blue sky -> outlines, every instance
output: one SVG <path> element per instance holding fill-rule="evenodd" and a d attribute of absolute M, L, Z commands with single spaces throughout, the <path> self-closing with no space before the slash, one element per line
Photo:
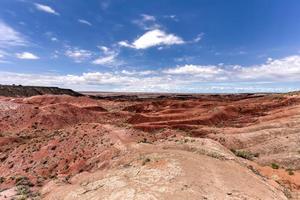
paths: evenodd
<path fill-rule="evenodd" d="M 170 0 L 152 1 L 130 0 L 44 0 L 0 0 L 0 84 L 46 85 L 71 88 L 77 90 L 160 92 L 282 92 L 300 89 L 300 2 L 296 0 L 192 0 L 178 1 Z"/>

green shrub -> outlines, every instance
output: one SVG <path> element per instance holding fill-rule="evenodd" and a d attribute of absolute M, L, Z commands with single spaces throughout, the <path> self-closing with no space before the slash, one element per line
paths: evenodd
<path fill-rule="evenodd" d="M 279 169 L 279 165 L 275 163 L 271 163 L 271 167 L 274 169 Z"/>

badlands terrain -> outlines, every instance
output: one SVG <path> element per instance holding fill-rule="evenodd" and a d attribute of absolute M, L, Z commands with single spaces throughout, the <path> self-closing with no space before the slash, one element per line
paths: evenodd
<path fill-rule="evenodd" d="M 0 200 L 15 199 L 79 200 L 92 199 L 111 200 L 115 199 L 142 200 L 168 199 L 211 200 L 249 200 L 300 199 L 300 93 L 274 94 L 226 94 L 220 95 L 202 94 L 135 94 L 85 93 L 83 97 L 74 92 L 58 95 L 42 88 L 39 94 L 26 92 L 26 88 L 21 89 L 22 93 L 12 88 L 9 92 L 3 87 L 0 99 Z"/>

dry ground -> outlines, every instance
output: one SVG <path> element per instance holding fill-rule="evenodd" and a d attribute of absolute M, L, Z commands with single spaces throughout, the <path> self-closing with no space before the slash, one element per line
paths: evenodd
<path fill-rule="evenodd" d="M 184 199 L 299 199 L 300 179 L 300 94 L 211 95 L 153 96 L 141 98 L 122 96 L 96 98 L 47 95 L 20 98 L 4 97 L 0 98 L 0 177 L 0 199 L 22 198 L 29 199 Z"/>

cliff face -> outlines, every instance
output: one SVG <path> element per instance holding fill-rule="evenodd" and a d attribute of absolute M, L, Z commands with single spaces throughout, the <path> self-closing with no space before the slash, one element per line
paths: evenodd
<path fill-rule="evenodd" d="M 28 97 L 38 95 L 50 94 L 57 95 L 61 95 L 63 94 L 73 96 L 83 96 L 83 95 L 74 91 L 70 89 L 64 89 L 56 87 L 50 87 L 32 86 L 12 85 L 0 85 L 0 96 L 15 97 Z"/>

